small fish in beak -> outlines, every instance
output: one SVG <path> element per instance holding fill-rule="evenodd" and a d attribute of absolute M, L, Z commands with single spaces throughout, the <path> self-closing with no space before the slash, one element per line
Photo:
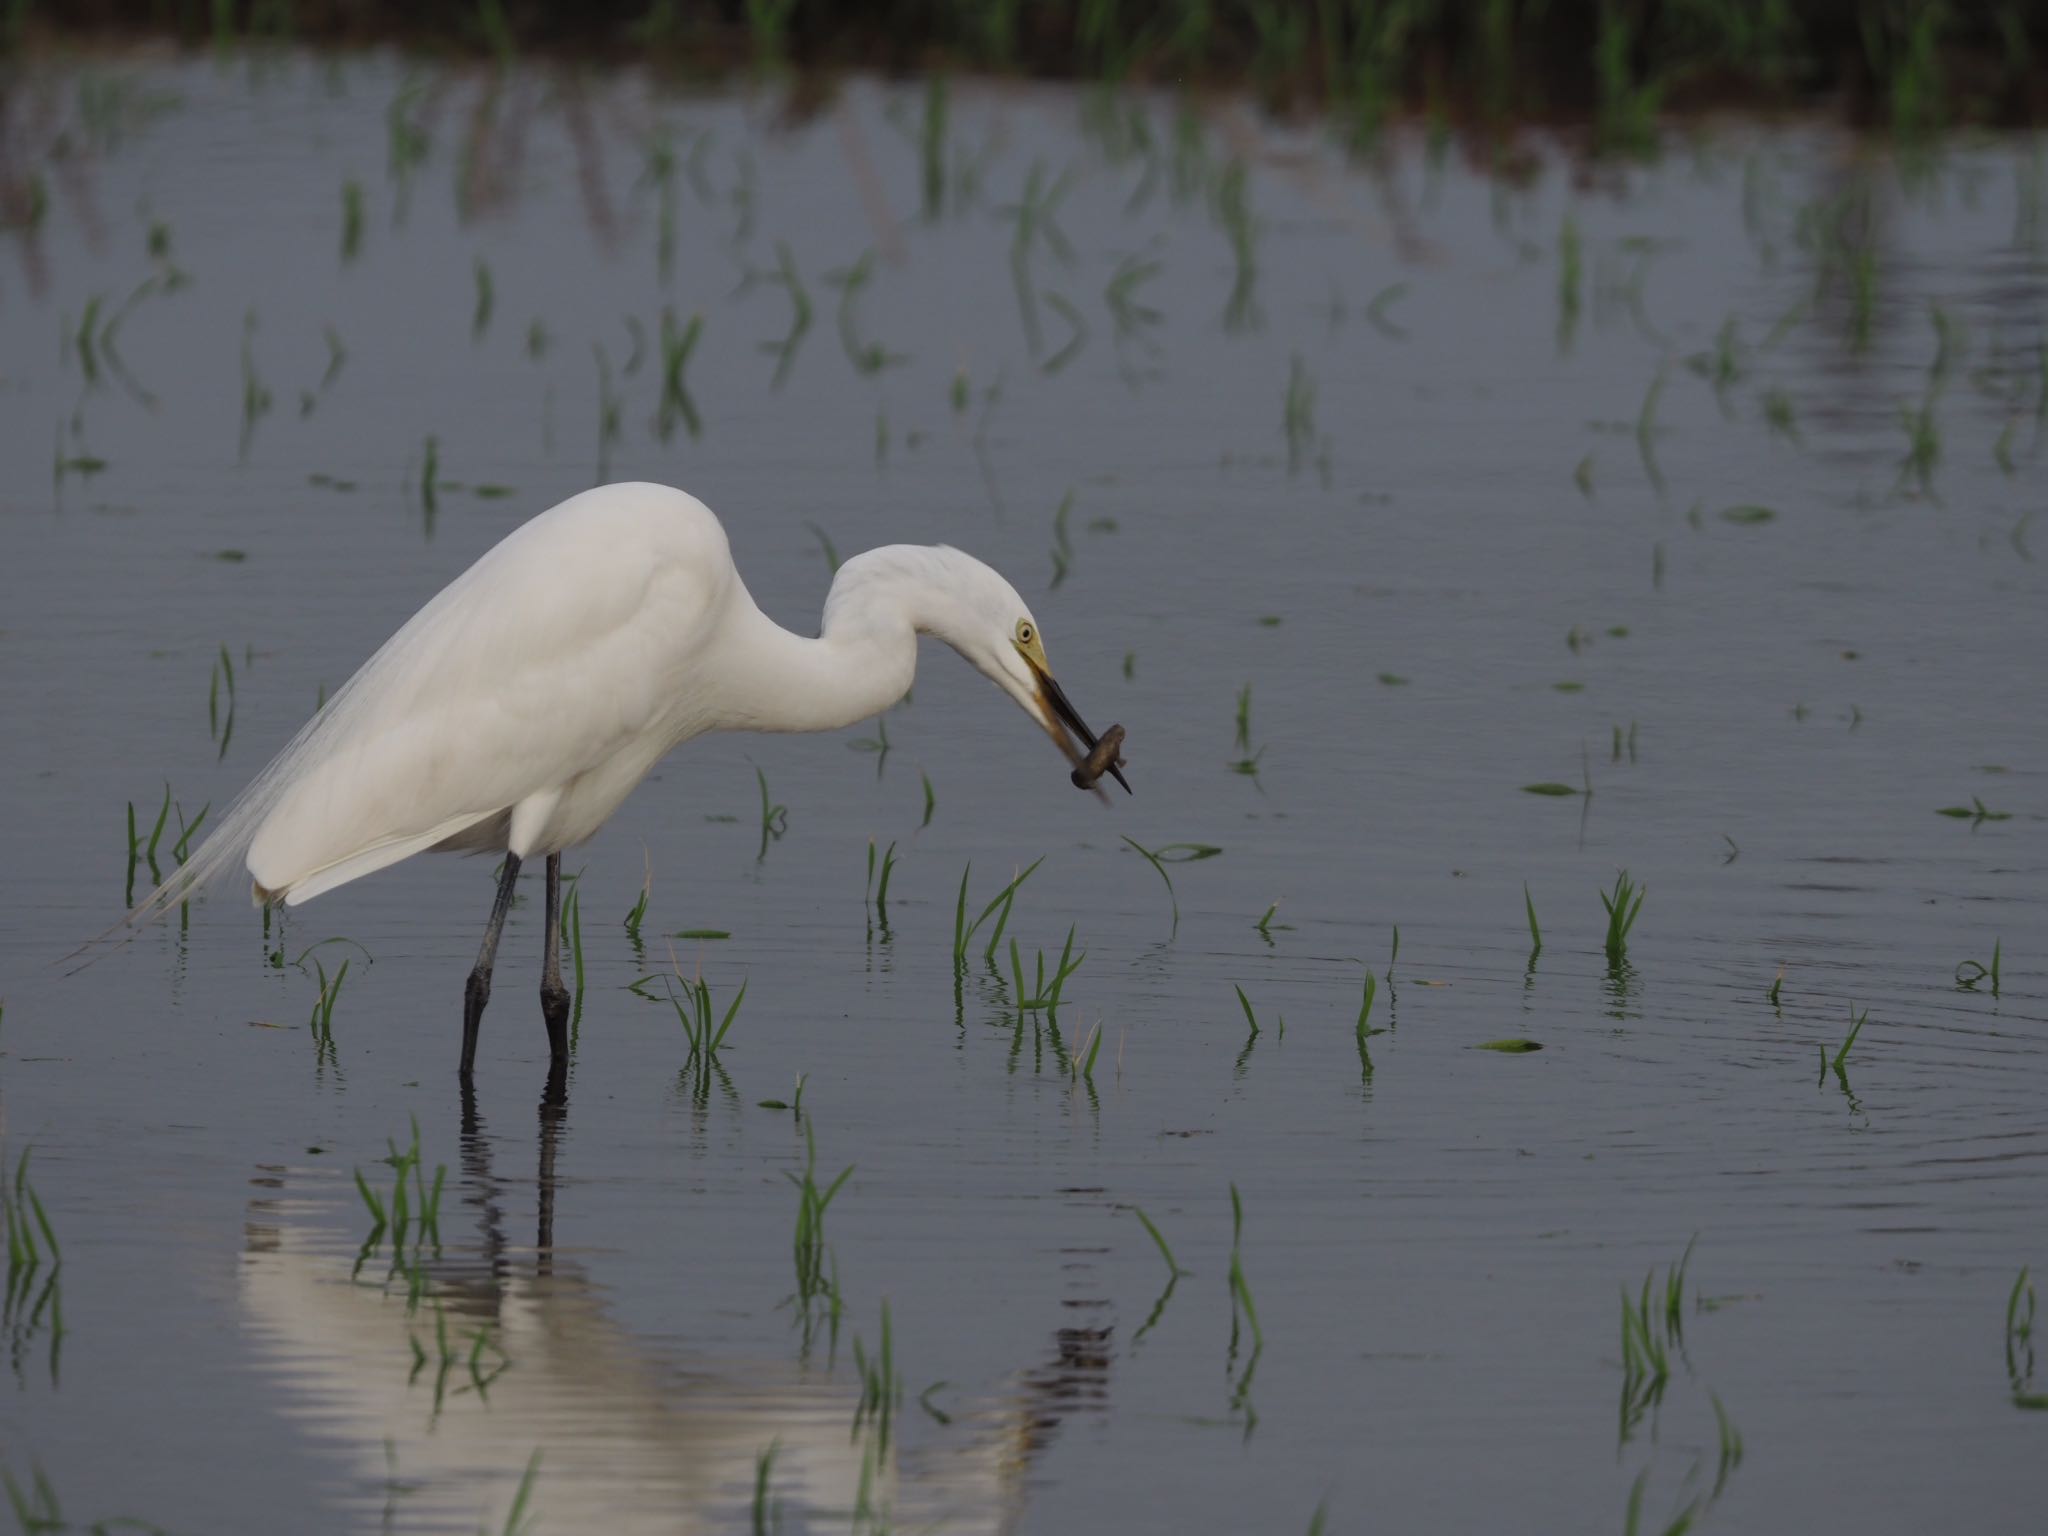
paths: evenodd
<path fill-rule="evenodd" d="M 1119 770 L 1123 764 L 1121 749 L 1126 732 L 1122 724 L 1111 724 L 1083 760 L 1073 768 L 1070 777 L 1075 786 L 1085 790 L 1095 788 L 1098 780 L 1105 774 L 1113 774 L 1129 793 L 1129 787 Z"/>
<path fill-rule="evenodd" d="M 1112 726 L 1110 746 L 1106 750 L 1050 675 L 1040 670 L 1038 674 L 1041 700 L 1047 711 L 1046 726 L 1075 766 L 1073 781 L 1080 787 L 1091 790 L 1106 772 L 1130 793 L 1130 787 L 1121 770 L 1121 759 L 1118 755 L 1124 734 L 1121 726 Z M 1067 735 L 1068 728 L 1081 739 L 1081 748 L 1077 749 Z"/>

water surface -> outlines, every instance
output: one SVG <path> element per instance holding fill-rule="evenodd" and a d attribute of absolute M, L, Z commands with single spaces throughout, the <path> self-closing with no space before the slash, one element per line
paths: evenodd
<path fill-rule="evenodd" d="M 38 1467 L 69 1520 L 134 1516 L 176 1531 L 501 1529 L 533 1452 L 533 1531 L 745 1529 L 762 1452 L 785 1529 L 1253 1530 L 1398 1528 L 1572 1530 L 1664 1525 L 1692 1502 L 1722 1529 L 2030 1530 L 2045 1419 L 2016 1405 L 2001 1336 L 2014 1275 L 2046 1260 L 2042 663 L 2048 632 L 2037 530 L 2048 291 L 2039 142 L 1979 137 L 1910 155 L 1800 122 L 1675 129 L 1654 165 L 1588 166 L 1568 139 L 1528 138 L 1507 160 L 1405 134 L 1361 162 L 1242 107 L 1005 86 L 850 83 L 811 116 L 764 94 L 677 95 L 630 74 L 430 71 L 384 56 L 242 62 L 115 56 L 41 68 L 7 96 L 4 177 L 45 211 L 0 244 L 0 792 L 0 1121 L 63 1246 L 9 1315 L 0 1463 L 24 1489 Z M 692 742 L 581 852 L 584 973 L 572 1070 L 551 1083 L 537 1011 L 537 888 L 510 922 L 472 1098 L 458 1091 L 459 991 L 490 901 L 489 861 L 422 860 L 322 898 L 271 930 L 229 889 L 74 975 L 57 960 L 124 907 L 128 813 L 220 806 L 385 634 L 520 519 L 602 478 L 680 483 L 721 511 L 751 590 L 793 628 L 813 626 L 836 553 L 899 540 L 956 542 L 1014 577 L 1082 711 L 1129 726 L 1133 798 L 1098 808 L 1008 703 L 941 651 L 882 731 Z M 446 1187 L 415 1297 L 355 1188 L 414 1124 Z M 1617 1298 L 1693 1246 L 1662 1396 L 1631 1416 Z M 793 1306 L 792 1234 L 808 1133 L 821 1182 L 853 1166 L 826 1219 L 839 1322 Z M 714 1073 L 694 1073 L 662 982 L 670 956 L 744 1006 Z M 994 966 L 951 959 L 962 868 L 976 907 L 1041 854 Z M 1006 948 L 1058 950 L 1086 950 L 1056 1019 L 1017 1009 Z M 1649 891 L 1624 964 L 1606 959 L 1599 892 L 1625 866 Z M 901 1398 L 886 1436 L 858 1411 L 887 1303 Z M 1161 879 L 1122 839 L 1221 848 Z M 862 901 L 869 845 L 897 851 L 885 915 Z M 1258 1331 L 1232 1302 L 1232 1184 Z M 328 1044 L 307 1016 L 344 959 Z M 662 360 L 700 316 L 678 398 Z M 1366 966 L 1379 978 L 1365 1057 L 1355 1029 Z M 2001 945 L 2000 991 L 1954 980 Z M 757 767 L 786 818 L 764 842 Z M 1140 1207 L 1189 1271 L 1172 1285 Z M 1068 1065 L 1099 1024 L 1092 1087 Z M 1743 1439 L 1725 1467 L 1715 1398 Z M 1823 1062 L 1869 1011 L 1840 1076 Z M 652 875 L 638 941 L 620 922 Z"/>

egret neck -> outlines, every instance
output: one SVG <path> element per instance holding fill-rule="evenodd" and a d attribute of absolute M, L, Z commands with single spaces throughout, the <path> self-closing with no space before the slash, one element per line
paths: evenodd
<path fill-rule="evenodd" d="M 818 638 L 806 638 L 782 627 L 758 608 L 742 587 L 727 627 L 727 661 L 721 684 L 721 728 L 771 732 L 827 731 L 856 723 L 881 713 L 905 697 L 914 680 L 918 635 L 927 633 L 945 641 L 976 667 L 1001 682 L 991 658 L 984 656 L 975 617 L 977 593 L 993 573 L 979 561 L 945 546 L 890 545 L 850 557 L 837 572 L 825 604 Z"/>

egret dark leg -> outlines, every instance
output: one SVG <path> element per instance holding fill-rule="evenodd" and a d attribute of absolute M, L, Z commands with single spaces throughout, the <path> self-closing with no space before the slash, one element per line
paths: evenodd
<path fill-rule="evenodd" d="M 465 990 L 464 1026 L 460 1072 L 465 1077 L 471 1075 L 481 1018 L 489 997 L 495 957 L 503 925 L 512 900 L 521 861 L 508 850 L 487 927 L 476 964 L 468 978 Z"/>
<path fill-rule="evenodd" d="M 565 1061 L 568 1053 L 568 1026 L 571 997 L 562 981 L 560 971 L 561 907 L 560 896 L 560 856 L 559 852 L 548 855 L 546 863 L 546 909 L 544 963 L 540 992 L 552 1059 L 557 1062 Z"/>

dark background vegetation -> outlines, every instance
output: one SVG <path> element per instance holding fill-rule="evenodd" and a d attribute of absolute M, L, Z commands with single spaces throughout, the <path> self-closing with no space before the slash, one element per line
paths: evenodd
<path fill-rule="evenodd" d="M 1727 104 L 1786 107 L 1824 101 L 1853 118 L 1917 132 L 1969 122 L 2038 122 L 2048 101 L 2048 5 L 2029 2 L 1952 4 L 1939 0 L 716 0 L 90 0 L 0 0 L 6 46 L 151 33 L 197 47 L 260 40 L 353 44 L 396 42 L 425 51 L 503 56 L 528 49 L 615 59 L 634 55 L 681 73 L 870 67 L 891 71 L 956 68 L 1035 76 L 1252 87 L 1275 106 L 1323 106 L 1364 136 L 1397 111 L 1473 120 L 1589 116 L 1625 142 L 1652 113 Z"/>

